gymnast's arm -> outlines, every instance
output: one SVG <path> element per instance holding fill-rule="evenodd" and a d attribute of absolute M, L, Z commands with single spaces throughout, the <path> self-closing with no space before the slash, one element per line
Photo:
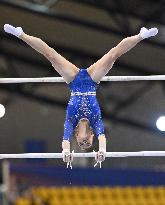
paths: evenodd
<path fill-rule="evenodd" d="M 52 65 L 55 69 L 64 79 L 67 83 L 71 82 L 74 78 L 77 73 L 78 73 L 79 69 L 74 65 L 59 54 L 52 48 L 50 47 L 43 41 L 39 38 L 28 35 L 24 33 L 21 27 L 18 27 L 16 28 L 8 24 L 5 24 L 4 26 L 4 30 L 8 33 L 14 35 L 19 38 L 25 42 L 34 49 L 38 52 L 45 56 L 51 63 Z"/>
<path fill-rule="evenodd" d="M 100 151 L 106 152 L 106 138 L 104 134 L 103 134 L 98 137 L 99 143 L 99 151 L 102 152 Z"/>
<path fill-rule="evenodd" d="M 104 134 L 103 134 L 99 136 L 98 135 L 99 145 L 99 150 L 96 154 L 95 156 L 96 164 L 93 166 L 96 166 L 99 162 L 100 164 L 100 169 L 101 167 L 101 161 L 102 163 L 105 159 L 106 155 L 106 138 Z"/>
<path fill-rule="evenodd" d="M 70 151 L 70 144 L 69 140 L 63 140 L 62 143 L 62 149 L 63 157 L 63 161 L 67 163 L 71 163 L 73 160 L 73 156 Z"/>
<path fill-rule="evenodd" d="M 62 147 L 63 151 L 66 150 L 64 151 L 70 152 L 70 144 L 69 140 L 63 140 L 62 143 Z"/>

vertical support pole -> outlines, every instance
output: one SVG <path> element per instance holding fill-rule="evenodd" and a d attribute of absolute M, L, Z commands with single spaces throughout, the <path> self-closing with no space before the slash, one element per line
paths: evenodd
<path fill-rule="evenodd" d="M 3 182 L 2 187 L 2 199 L 3 205 L 9 205 L 8 199 L 9 193 L 9 186 L 10 178 L 9 180 L 10 176 L 10 173 L 9 164 L 8 160 L 4 160 L 2 163 L 2 182 L 3 180 L 2 184 Z"/>

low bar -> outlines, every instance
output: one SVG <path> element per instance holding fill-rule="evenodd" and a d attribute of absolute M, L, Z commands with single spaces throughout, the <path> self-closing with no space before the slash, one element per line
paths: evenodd
<path fill-rule="evenodd" d="M 106 152 L 106 157 L 114 157 L 118 158 L 127 157 L 161 157 L 165 156 L 165 151 L 140 151 L 138 152 Z M 0 159 L 9 159 L 26 158 L 52 158 L 50 159 L 57 158 L 63 158 L 63 154 L 61 153 L 22 153 L 20 154 L 0 154 Z M 73 157 L 76 158 L 81 158 L 85 157 L 86 158 L 90 158 L 95 157 L 96 153 L 97 152 L 91 152 L 89 153 L 73 153 Z"/>

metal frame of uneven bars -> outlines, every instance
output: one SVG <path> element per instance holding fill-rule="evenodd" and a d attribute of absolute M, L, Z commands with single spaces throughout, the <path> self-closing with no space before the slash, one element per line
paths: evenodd
<path fill-rule="evenodd" d="M 31 83 L 29 82 L 36 83 L 42 83 L 49 82 L 47 83 L 58 82 L 65 82 L 63 78 L 61 77 L 40 77 L 38 78 L 0 78 L 0 83 Z M 101 81 L 140 81 L 145 80 L 150 81 L 161 80 L 165 80 L 165 75 L 151 75 L 147 76 L 106 76 L 101 79 Z"/>
<path fill-rule="evenodd" d="M 138 152 L 106 152 L 106 157 L 115 157 L 119 158 L 126 157 L 161 157 L 165 156 L 165 151 L 140 151 Z M 59 158 L 63 158 L 63 154 L 61 153 L 23 153 L 21 154 L 0 154 L 0 159 L 8 159 L 25 158 Z M 81 158 L 85 157 L 86 158 L 90 158 L 95 157 L 96 153 L 97 152 L 91 152 L 89 153 L 73 153 L 73 157 L 77 158 Z"/>

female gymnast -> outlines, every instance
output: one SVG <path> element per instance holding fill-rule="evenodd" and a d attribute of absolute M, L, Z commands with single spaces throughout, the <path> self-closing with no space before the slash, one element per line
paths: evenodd
<path fill-rule="evenodd" d="M 141 28 L 140 33 L 136 35 L 123 39 L 117 46 L 111 49 L 111 50 L 95 63 L 89 67 L 85 69 L 79 68 L 67 60 L 50 47 L 44 42 L 40 39 L 26 34 L 22 31 L 24 30 L 20 27 L 15 27 L 5 23 L 4 28 L 5 32 L 9 33 L 19 38 L 25 42 L 48 59 L 54 68 L 63 78 L 68 85 L 71 91 L 71 97 L 67 107 L 66 114 L 66 119 L 64 125 L 64 134 L 62 143 L 63 161 L 68 163 L 67 164 L 71 164 L 73 159 L 73 155 L 70 151 L 70 139 L 74 131 L 77 141 L 78 145 L 83 149 L 87 149 L 92 146 L 94 134 L 98 138 L 99 142 L 99 150 L 96 154 L 95 158 L 96 162 L 101 164 L 101 162 L 105 160 L 106 152 L 106 138 L 104 132 L 104 126 L 102 121 L 100 108 L 96 98 L 96 90 L 99 83 L 103 76 L 105 76 L 112 67 L 115 61 L 122 55 L 134 47 L 138 43 L 144 39 L 154 36 L 159 32 L 157 28 L 146 29 L 145 27 Z"/>

